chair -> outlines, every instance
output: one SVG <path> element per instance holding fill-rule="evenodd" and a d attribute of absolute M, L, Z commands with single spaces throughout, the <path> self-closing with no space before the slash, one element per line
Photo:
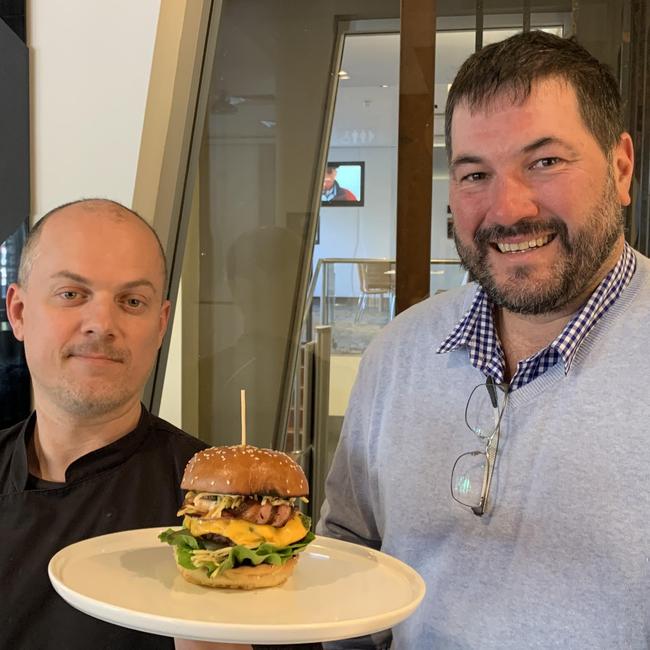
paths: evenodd
<path fill-rule="evenodd" d="M 389 261 L 379 261 L 373 262 L 364 262 L 357 265 L 359 276 L 361 293 L 359 297 L 357 311 L 355 318 L 355 323 L 359 322 L 363 312 L 367 306 L 369 297 L 378 296 L 381 300 L 385 295 L 389 301 L 389 314 L 392 319 L 394 311 L 395 295 L 395 275 L 394 264 Z"/>

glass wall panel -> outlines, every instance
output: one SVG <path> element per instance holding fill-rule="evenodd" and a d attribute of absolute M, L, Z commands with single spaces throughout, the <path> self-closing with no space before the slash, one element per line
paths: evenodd
<path fill-rule="evenodd" d="M 239 441 L 239 396 L 241 388 L 247 389 L 249 441 L 269 447 L 283 423 L 281 388 L 287 372 L 292 372 L 290 340 L 300 327 L 313 246 L 327 142 L 340 53 L 340 25 L 353 15 L 355 19 L 399 16 L 398 0 L 343 0 L 321 3 L 281 0 L 224 1 L 222 9 L 207 122 L 204 136 L 206 154 L 200 170 L 201 195 L 198 251 L 187 251 L 199 257 L 199 318 L 194 326 L 199 343 L 199 425 L 201 438 L 220 445 Z"/>
<path fill-rule="evenodd" d="M 453 250 L 451 218 L 447 211 L 446 198 L 448 189 L 446 153 L 444 149 L 444 110 L 447 88 L 461 62 L 476 46 L 476 31 L 482 25 L 484 32 L 480 42 L 487 44 L 506 37 L 523 28 L 526 21 L 525 8 L 530 8 L 530 29 L 544 29 L 567 36 L 573 35 L 595 56 L 610 67 L 619 80 L 626 113 L 626 124 L 634 140 L 636 157 L 632 205 L 626 210 L 626 237 L 636 249 L 646 254 L 650 253 L 650 203 L 648 199 L 650 183 L 650 137 L 647 129 L 650 113 L 650 87 L 647 83 L 650 66 L 647 54 L 650 14 L 646 0 L 560 0 L 553 2 L 538 0 L 483 0 L 479 3 L 467 2 L 463 8 L 447 1 L 438 5 L 438 28 L 436 50 L 436 112 L 434 120 L 434 161 L 432 227 L 432 257 Z M 475 11 L 480 4 L 483 16 L 477 17 Z M 452 41 L 459 49 L 453 48 Z"/>
<path fill-rule="evenodd" d="M 366 269 L 373 270 L 395 258 L 397 179 L 397 149 L 399 61 L 399 25 L 395 21 L 382 20 L 364 24 L 362 30 L 372 29 L 373 33 L 347 33 L 344 37 L 338 87 L 322 191 L 318 235 L 314 248 L 313 267 L 317 275 L 313 304 L 314 324 L 332 324 L 332 355 L 361 354 L 372 337 L 391 318 L 390 301 L 373 300 L 372 327 L 366 318 L 358 318 L 361 311 L 367 316 L 369 295 L 380 296 L 379 285 L 373 281 L 373 294 L 369 294 Z M 387 293 L 394 295 L 394 276 L 380 276 Z M 326 299 L 328 308 L 327 319 L 319 318 Z M 345 194 L 346 189 L 352 190 L 356 195 Z M 334 371 L 338 359 L 332 358 Z M 327 262 L 335 258 L 342 262 Z"/>

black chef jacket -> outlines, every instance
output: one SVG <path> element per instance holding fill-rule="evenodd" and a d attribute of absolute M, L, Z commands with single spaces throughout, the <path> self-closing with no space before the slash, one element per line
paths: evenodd
<path fill-rule="evenodd" d="M 26 445 L 34 431 L 35 413 L 23 423 L 0 432 L 0 592 L 3 597 L 0 603 L 0 648 L 22 650 L 129 649 L 140 650 L 173 648 L 173 639 L 134 631 L 106 623 L 86 615 L 68 605 L 52 588 L 47 573 L 49 559 L 63 547 L 84 539 L 117 531 L 158 526 L 163 527 L 179 524 L 176 513 L 184 496 L 179 486 L 186 463 L 192 455 L 207 445 L 145 411 L 143 406 L 140 420 L 135 430 L 107 446 L 84 456 L 68 466 L 65 483 L 53 483 L 36 479 L 28 474 Z"/>

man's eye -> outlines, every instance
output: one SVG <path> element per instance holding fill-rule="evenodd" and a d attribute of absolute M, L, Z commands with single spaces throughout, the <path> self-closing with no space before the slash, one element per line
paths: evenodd
<path fill-rule="evenodd" d="M 60 296 L 65 300 L 73 300 L 79 297 L 79 293 L 75 291 L 65 291 L 60 294 Z"/>
<path fill-rule="evenodd" d="M 123 302 L 131 309 L 142 309 L 145 305 L 146 303 L 142 300 L 138 298 L 128 298 Z"/>
<path fill-rule="evenodd" d="M 485 179 L 487 175 L 483 172 L 473 172 L 466 175 L 461 178 L 461 181 L 476 182 Z"/>
<path fill-rule="evenodd" d="M 531 169 L 538 168 L 543 168 L 550 167 L 554 166 L 560 162 L 560 157 L 547 157 L 537 160 L 531 167 Z"/>

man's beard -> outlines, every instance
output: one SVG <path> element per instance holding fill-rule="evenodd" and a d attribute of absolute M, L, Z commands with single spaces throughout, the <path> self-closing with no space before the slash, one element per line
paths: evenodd
<path fill-rule="evenodd" d="M 51 391 L 53 400 L 57 404 L 65 411 L 72 415 L 88 417 L 101 417 L 120 410 L 133 396 L 131 391 L 122 386 L 118 387 L 111 386 L 109 390 L 90 391 L 87 387 L 83 387 L 61 384 Z"/>
<path fill-rule="evenodd" d="M 514 313 L 527 314 L 538 314 L 549 313 L 559 310 L 582 294 L 594 280 L 597 273 L 611 252 L 623 229 L 623 213 L 619 203 L 613 176 L 609 173 L 604 191 L 588 223 L 571 238 L 565 223 L 556 217 L 544 220 L 523 219 L 509 227 L 494 225 L 478 230 L 474 237 L 473 246 L 464 245 L 454 232 L 456 244 L 461 261 L 473 277 L 483 288 L 491 301 L 496 305 Z M 488 255 L 492 241 L 500 238 L 527 235 L 531 240 L 550 233 L 554 234 L 564 254 L 559 257 L 552 267 L 548 276 L 531 287 L 526 281 L 530 278 L 532 269 L 526 265 L 517 266 L 506 280 L 498 284 L 489 266 Z"/>

